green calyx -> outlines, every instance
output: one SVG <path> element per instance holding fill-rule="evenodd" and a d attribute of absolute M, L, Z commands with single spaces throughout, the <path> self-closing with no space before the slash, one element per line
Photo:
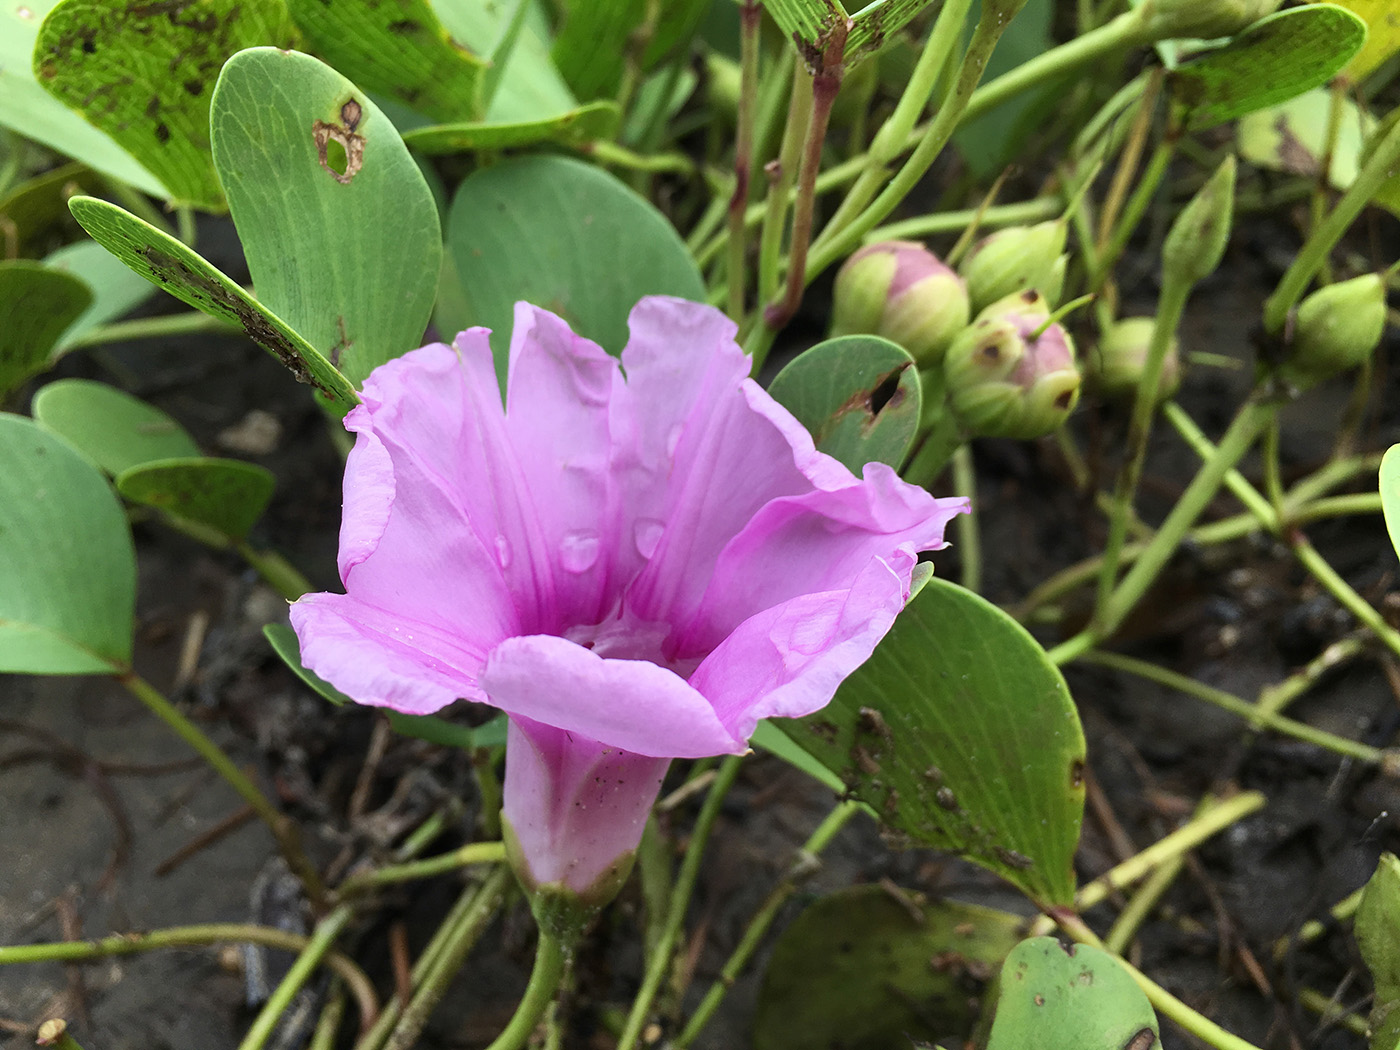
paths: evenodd
<path fill-rule="evenodd" d="M 526 894 L 536 921 L 542 930 L 565 946 L 576 944 L 603 908 L 615 898 L 630 875 L 635 858 L 635 851 L 629 851 L 615 859 L 609 867 L 586 888 L 576 889 L 562 882 L 539 883 L 535 878 L 510 822 L 503 813 L 501 818 L 502 834 L 507 860 Z"/>
<path fill-rule="evenodd" d="M 1015 293 L 1030 290 L 1038 291 L 1048 302 L 1057 299 L 1063 282 L 1065 262 L 1061 261 L 1067 239 L 1067 225 L 1061 218 L 1026 227 L 1008 227 L 990 235 L 974 246 L 962 263 L 960 270 L 966 284 L 973 311 L 981 311 L 993 303 Z"/>
<path fill-rule="evenodd" d="M 1151 317 L 1132 317 L 1116 321 L 1102 333 L 1095 351 L 1086 355 L 1086 377 L 1094 392 L 1107 399 L 1132 401 L 1140 385 L 1156 320 Z M 1173 396 L 1180 384 L 1181 370 L 1177 340 L 1173 336 L 1168 345 L 1157 390 L 1157 403 L 1163 402 Z"/>
<path fill-rule="evenodd" d="M 1189 287 L 1197 283 L 1210 274 L 1219 266 L 1227 244 L 1232 223 L 1236 167 L 1235 157 L 1231 153 L 1176 218 L 1164 242 L 1162 253 L 1164 283 L 1175 283 Z"/>
<path fill-rule="evenodd" d="M 1279 378 L 1301 390 L 1365 362 L 1378 346 L 1384 329 L 1386 310 L 1385 283 L 1379 274 L 1371 273 L 1324 287 L 1307 296 L 1298 307 L 1289 340 L 1277 371 Z"/>
<path fill-rule="evenodd" d="M 865 333 L 886 338 L 902 346 L 922 367 L 938 362 L 954 336 L 968 324 L 971 309 L 963 280 L 922 245 L 915 242 L 891 241 L 868 245 L 851 256 L 837 274 L 833 296 L 832 337 Z"/>

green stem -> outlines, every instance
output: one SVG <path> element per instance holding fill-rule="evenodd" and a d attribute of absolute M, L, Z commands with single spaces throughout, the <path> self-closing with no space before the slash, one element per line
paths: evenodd
<path fill-rule="evenodd" d="M 236 541 L 233 547 L 263 579 L 289 601 L 295 601 L 314 589 L 312 584 L 280 554 L 271 550 L 258 550 L 244 541 Z"/>
<path fill-rule="evenodd" d="M 1350 586 L 1315 549 L 1305 535 L 1296 530 L 1285 537 L 1294 554 L 1309 572 L 1358 620 L 1370 628 L 1392 653 L 1400 656 L 1400 634 L 1386 622 L 1379 612 Z"/>
<path fill-rule="evenodd" d="M 1302 925 L 1294 937 L 1281 937 L 1274 945 L 1274 957 L 1276 961 L 1283 959 L 1293 944 L 1307 944 L 1321 937 L 1327 932 L 1329 924 L 1316 920 L 1310 920 Z M 1329 916 L 1336 922 L 1344 922 L 1352 918 L 1359 908 L 1365 889 L 1364 884 L 1329 909 Z"/>
<path fill-rule="evenodd" d="M 1224 479 L 1226 486 L 1257 520 L 1260 525 L 1277 535 L 1280 519 L 1276 508 L 1260 495 L 1254 487 L 1238 470 L 1233 468 L 1226 472 Z M 1180 405 L 1173 401 L 1164 405 L 1162 410 L 1165 417 L 1203 462 L 1207 462 L 1218 450 Z"/>
<path fill-rule="evenodd" d="M 741 46 L 741 85 L 737 108 L 734 185 L 728 210 L 728 313 L 735 324 L 743 322 L 745 305 L 746 271 L 745 215 L 750 191 L 753 162 L 755 108 L 757 104 L 759 64 L 759 32 L 761 25 L 761 11 L 756 0 L 743 0 L 740 6 Z"/>
<path fill-rule="evenodd" d="M 1256 709 L 1269 714 L 1278 714 L 1296 699 L 1304 694 L 1329 671 L 1348 662 L 1363 652 L 1367 646 L 1360 637 L 1347 637 L 1332 643 L 1304 667 L 1279 683 L 1262 688 L 1255 703 Z"/>
<path fill-rule="evenodd" d="M 1027 201 L 1008 204 L 928 214 L 874 228 L 868 232 L 865 239 L 869 242 L 889 240 L 904 240 L 961 231 L 976 219 L 982 228 L 991 229 L 1009 225 L 1023 225 L 1052 218 L 1061 212 L 1062 203 L 1058 197 L 1038 197 Z"/>
<path fill-rule="evenodd" d="M 295 823 L 282 814 L 276 807 L 211 739 L 175 708 L 167 698 L 134 672 L 128 671 L 115 676 L 120 683 L 197 752 L 254 810 L 269 827 L 282 853 L 318 910 L 324 905 L 325 890 L 319 874 L 302 849 Z"/>
<path fill-rule="evenodd" d="M 1319 1026 L 1340 1025 L 1357 1036 L 1368 1037 L 1372 1034 L 1367 1019 L 1343 1008 L 1332 999 L 1311 988 L 1304 987 L 1297 990 L 1297 996 L 1299 1003 L 1309 1010 L 1319 1015 Z"/>
<path fill-rule="evenodd" d="M 400 882 L 431 877 L 477 864 L 502 862 L 505 858 L 504 842 L 478 842 L 470 843 L 448 853 L 407 863 L 385 866 L 362 874 L 352 875 L 341 883 L 336 892 L 342 898 Z"/>
<path fill-rule="evenodd" d="M 261 1050 L 295 997 L 330 948 L 353 914 L 349 905 L 340 905 L 319 922 L 306 947 L 297 957 L 290 969 L 266 1002 L 239 1046 L 239 1050 Z"/>
<path fill-rule="evenodd" d="M 672 894 L 664 928 L 656 950 L 650 957 L 642 985 L 633 1004 L 616 1050 L 635 1050 L 639 1038 L 660 985 L 671 963 L 672 953 L 678 938 L 697 878 L 704 849 L 723 802 L 733 784 L 742 765 L 742 756 L 726 756 L 721 764 L 696 821 Z"/>
<path fill-rule="evenodd" d="M 780 279 L 780 260 L 784 229 L 797 169 L 801 158 L 804 133 L 810 122 L 813 103 L 813 80 L 800 68 L 794 65 L 791 96 L 778 158 L 767 170 L 770 180 L 763 211 L 758 270 L 758 303 L 762 306 L 776 296 Z M 754 324 L 755 330 L 761 330 L 762 324 Z"/>
<path fill-rule="evenodd" d="M 1237 696 L 1149 662 L 1120 654 L 1094 650 L 1080 656 L 1081 661 L 1123 671 L 1176 690 L 1221 708 L 1244 719 L 1257 728 L 1271 730 L 1370 765 L 1379 764 L 1386 760 L 1386 752 L 1382 749 L 1356 742 L 1263 709 Z"/>
<path fill-rule="evenodd" d="M 861 803 L 851 800 L 839 804 L 823 821 L 798 852 L 798 857 L 783 879 L 770 893 L 748 924 L 738 944 L 726 962 L 718 979 L 714 982 L 678 1037 L 671 1043 L 677 1050 L 685 1050 L 699 1035 L 720 1005 L 727 992 L 747 966 L 782 907 L 796 891 L 799 886 L 816 868 L 816 859 L 845 824 L 863 808 Z"/>
<path fill-rule="evenodd" d="M 693 176 L 696 172 L 695 162 L 684 154 L 675 152 L 650 154 L 640 153 L 605 139 L 595 139 L 585 145 L 582 150 L 604 164 L 636 172 L 651 173 L 674 173 Z"/>
<path fill-rule="evenodd" d="M 151 338 L 204 333 L 214 331 L 237 331 L 236 327 L 223 319 L 199 311 L 146 318 L 139 318 L 96 326 L 80 335 L 67 345 L 67 350 L 80 349 L 110 343 Z"/>
<path fill-rule="evenodd" d="M 346 997 L 343 983 L 337 980 L 333 984 L 327 1003 L 321 1012 L 310 1040 L 306 1050 L 334 1050 L 337 1044 L 337 1037 L 346 1007 Z"/>
<path fill-rule="evenodd" d="M 1106 281 L 1113 266 L 1125 248 L 1132 234 L 1137 228 L 1148 205 L 1157 191 L 1175 151 L 1177 137 L 1169 136 L 1159 143 L 1137 183 L 1110 235 L 1096 255 L 1087 283 L 1090 291 L 1098 291 Z"/>
<path fill-rule="evenodd" d="M 94 940 L 15 946 L 0 946 L 0 966 L 21 963 L 68 961 L 78 962 L 161 949 L 183 947 L 201 947 L 224 942 L 256 944 L 295 953 L 304 952 L 311 943 L 308 938 L 271 927 L 243 924 L 221 923 L 173 927 L 154 931 L 125 933 Z M 357 1000 L 363 1023 L 370 1024 L 380 1011 L 373 985 L 361 969 L 346 956 L 333 951 L 323 954 L 323 963 L 341 978 Z"/>
<path fill-rule="evenodd" d="M 526 1044 L 553 1000 L 564 974 L 571 952 L 541 927 L 534 965 L 526 990 L 509 1024 L 489 1046 L 487 1050 L 518 1050 Z"/>
<path fill-rule="evenodd" d="M 952 460 L 955 494 L 969 499 L 971 509 L 968 513 L 960 515 L 955 519 L 958 547 L 962 561 L 962 586 L 973 593 L 980 592 L 982 572 L 980 537 L 976 496 L 976 477 L 970 444 L 962 443 L 953 451 Z"/>
<path fill-rule="evenodd" d="M 1282 333 L 1288 315 L 1343 234 L 1384 183 L 1393 175 L 1400 160 L 1400 122 L 1395 122 L 1374 146 L 1352 183 L 1323 221 L 1314 228 L 1264 306 L 1263 316 L 1266 333 L 1275 334 Z"/>

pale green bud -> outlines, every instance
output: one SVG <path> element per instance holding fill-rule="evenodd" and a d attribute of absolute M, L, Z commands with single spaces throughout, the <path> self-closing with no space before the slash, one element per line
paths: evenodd
<path fill-rule="evenodd" d="M 1048 297 L 1048 291 L 1063 283 L 1063 268 L 1057 281 L 1055 275 L 1057 261 L 1066 246 L 1067 229 L 1064 220 L 1050 220 L 1028 227 L 1007 227 L 984 238 L 975 245 L 962 262 L 960 271 L 966 282 L 972 309 L 978 311 L 1007 296 L 1027 290 L 1035 290 Z"/>
<path fill-rule="evenodd" d="M 960 424 L 970 435 L 1030 439 L 1050 433 L 1063 424 L 1076 405 L 1082 380 L 1075 362 L 1073 342 L 1060 324 L 1044 325 L 1050 314 L 1042 295 L 1027 290 L 992 304 L 952 342 L 943 364 L 950 405 Z"/>
<path fill-rule="evenodd" d="M 1380 275 L 1372 273 L 1324 287 L 1307 296 L 1297 308 L 1290 340 L 1278 370 L 1279 377 L 1299 388 L 1304 389 L 1365 362 L 1379 345 L 1386 319 L 1386 295 L 1384 281 Z"/>
<path fill-rule="evenodd" d="M 1165 240 L 1162 252 L 1164 281 L 1193 285 L 1215 271 L 1222 259 L 1231 228 L 1236 168 L 1235 158 L 1231 153 L 1176 218 Z"/>
<path fill-rule="evenodd" d="M 1086 362 L 1087 377 L 1092 388 L 1103 397 L 1113 400 L 1133 400 L 1140 384 L 1155 324 L 1154 317 L 1134 317 L 1120 320 L 1108 327 L 1102 334 L 1095 352 L 1087 355 Z M 1157 390 L 1158 402 L 1165 401 L 1175 393 L 1180 383 L 1181 370 L 1177 339 L 1172 335 L 1164 358 Z"/>
<path fill-rule="evenodd" d="M 922 367 L 938 361 L 956 333 L 966 326 L 971 312 L 963 280 L 924 246 L 915 242 L 891 241 L 868 245 L 853 254 L 840 269 L 835 281 L 831 335 L 871 334 L 884 337 L 902 346 Z"/>

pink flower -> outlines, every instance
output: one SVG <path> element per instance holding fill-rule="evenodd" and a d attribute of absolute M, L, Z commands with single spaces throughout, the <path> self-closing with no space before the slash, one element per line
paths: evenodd
<path fill-rule="evenodd" d="M 526 883 L 605 897 L 625 873 L 670 759 L 743 752 L 760 718 L 805 715 L 826 705 L 843 679 L 866 660 L 905 603 L 917 552 L 942 547 L 944 525 L 966 502 L 935 499 L 876 462 L 859 478 L 815 448 L 805 429 L 754 382 L 730 321 L 710 307 L 660 297 L 641 300 L 630 316 L 631 338 L 619 361 L 545 311 L 523 303 L 515 309 L 505 409 L 484 328 L 412 352 L 375 370 L 344 425 L 358 436 L 347 465 L 339 569 L 347 594 L 310 594 L 291 607 L 305 665 L 363 703 L 428 714 L 462 697 L 496 706 L 510 715 L 503 807 L 516 863 Z"/>

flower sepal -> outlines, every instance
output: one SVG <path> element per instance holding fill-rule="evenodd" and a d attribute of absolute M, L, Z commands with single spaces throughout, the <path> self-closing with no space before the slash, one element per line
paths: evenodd
<path fill-rule="evenodd" d="M 566 947 L 576 945 L 603 908 L 615 898 L 629 877 L 635 861 L 635 850 L 628 850 L 618 856 L 585 889 L 577 890 L 560 881 L 539 884 L 535 881 L 528 861 L 508 818 L 502 814 L 502 834 L 507 860 L 529 901 L 536 922 L 543 931 Z"/>

